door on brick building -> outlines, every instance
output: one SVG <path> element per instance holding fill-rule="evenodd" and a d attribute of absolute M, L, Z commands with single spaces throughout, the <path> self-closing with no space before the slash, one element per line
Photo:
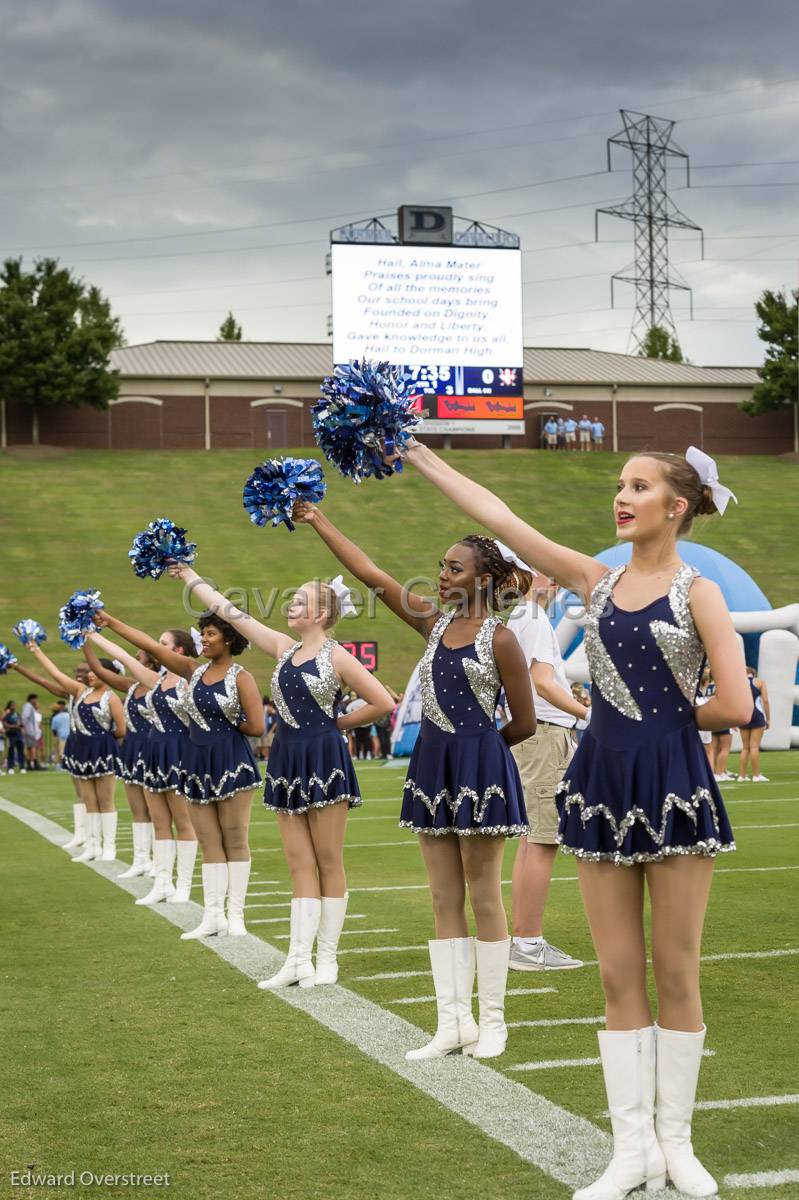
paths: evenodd
<path fill-rule="evenodd" d="M 288 444 L 288 414 L 284 411 L 272 411 L 266 410 L 266 419 L 267 445 L 269 449 L 286 448 Z"/>

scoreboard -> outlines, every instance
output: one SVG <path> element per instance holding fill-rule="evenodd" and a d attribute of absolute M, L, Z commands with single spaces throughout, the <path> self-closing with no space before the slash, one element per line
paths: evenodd
<path fill-rule="evenodd" d="M 339 644 L 350 653 L 370 672 L 376 672 L 378 665 L 378 645 L 376 641 L 340 641 Z"/>
<path fill-rule="evenodd" d="M 521 254 L 520 249 L 453 246 L 333 243 L 331 256 L 333 289 L 333 355 L 336 365 L 359 359 L 389 362 L 404 369 L 419 384 L 419 408 L 429 413 L 422 430 L 434 433 L 472 433 L 519 434 L 524 432 Z"/>

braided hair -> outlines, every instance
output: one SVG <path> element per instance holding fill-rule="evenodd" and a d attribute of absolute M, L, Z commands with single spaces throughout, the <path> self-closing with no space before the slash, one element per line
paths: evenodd
<path fill-rule="evenodd" d="M 511 608 L 526 594 L 532 583 L 532 575 L 504 559 L 495 539 L 479 534 L 469 534 L 459 540 L 459 544 L 468 546 L 474 554 L 477 575 L 489 574 L 491 578 L 486 595 L 486 601 L 490 609 L 501 611 Z"/>

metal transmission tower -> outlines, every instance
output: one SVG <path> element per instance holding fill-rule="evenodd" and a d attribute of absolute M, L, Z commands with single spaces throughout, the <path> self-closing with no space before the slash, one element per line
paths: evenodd
<path fill-rule="evenodd" d="M 623 203 L 597 209 L 595 215 L 595 240 L 599 240 L 598 217 L 603 213 L 632 221 L 634 225 L 635 262 L 611 277 L 611 306 L 615 307 L 615 281 L 631 282 L 635 288 L 635 313 L 631 334 L 640 350 L 648 329 L 658 325 L 677 338 L 669 301 L 670 288 L 689 293 L 691 318 L 693 314 L 691 289 L 669 262 L 668 227 L 694 230 L 699 232 L 702 258 L 704 254 L 703 230 L 677 208 L 668 195 L 667 167 L 669 158 L 684 159 L 686 168 L 686 184 L 690 187 L 690 168 L 687 154 L 671 139 L 675 121 L 620 109 L 625 128 L 607 141 L 608 170 L 611 170 L 611 146 L 618 145 L 630 150 L 633 156 L 633 195 Z"/>

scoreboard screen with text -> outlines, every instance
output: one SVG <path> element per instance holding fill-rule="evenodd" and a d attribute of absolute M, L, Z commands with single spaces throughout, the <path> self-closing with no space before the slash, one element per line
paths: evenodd
<path fill-rule="evenodd" d="M 370 672 L 376 672 L 378 664 L 378 645 L 376 641 L 340 641 L 340 645 L 351 654 Z"/>
<path fill-rule="evenodd" d="M 333 357 L 338 365 L 357 359 L 389 362 L 405 369 L 419 385 L 420 407 L 428 413 L 424 428 L 431 432 L 523 434 L 524 430 L 521 274 L 521 251 L 512 249 L 337 243 L 332 248 L 333 312 Z"/>

